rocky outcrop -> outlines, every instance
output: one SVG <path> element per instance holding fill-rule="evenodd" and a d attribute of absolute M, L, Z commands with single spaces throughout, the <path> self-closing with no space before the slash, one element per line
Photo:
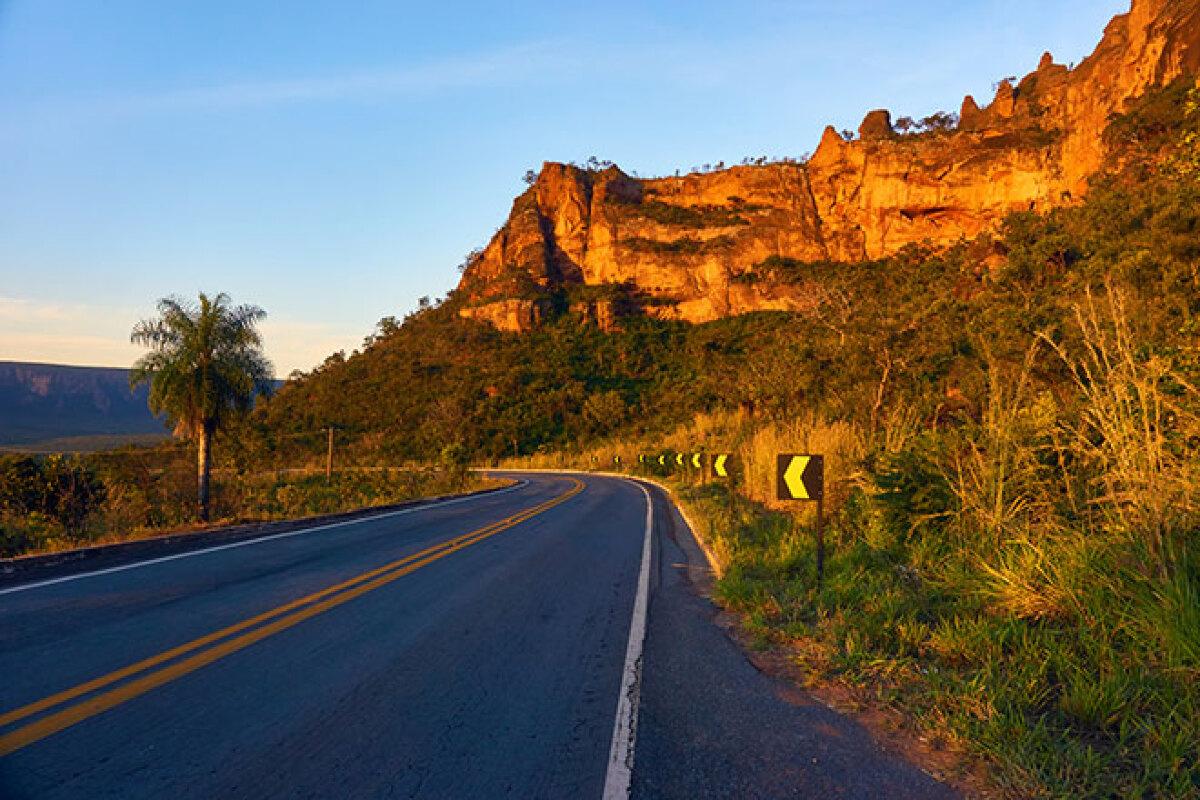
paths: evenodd
<path fill-rule="evenodd" d="M 960 131 L 977 131 L 986 126 L 985 116 L 977 104 L 973 96 L 969 94 L 965 96 L 960 109 L 958 126 Z"/>
<path fill-rule="evenodd" d="M 501 330 L 516 331 L 525 331 L 533 329 L 540 323 L 543 313 L 543 303 L 536 299 L 505 298 L 462 309 L 460 313 L 464 317 L 486 322 Z"/>
<path fill-rule="evenodd" d="M 878 109 L 868 112 L 858 129 L 859 137 L 864 140 L 879 139 L 886 139 L 892 137 L 895 133 L 892 124 L 890 113 L 887 109 Z"/>
<path fill-rule="evenodd" d="M 466 271 L 459 289 L 463 314 L 511 331 L 534 327 L 556 292 L 582 315 L 610 327 L 631 310 L 695 322 L 757 310 L 804 310 L 816 303 L 805 264 L 878 258 L 915 243 L 944 246 L 989 230 L 1013 210 L 1043 210 L 1077 200 L 1087 189 L 1087 179 L 1105 164 L 1104 131 L 1112 115 L 1151 88 L 1200 70 L 1200 0 L 1134 0 L 1130 13 L 1114 17 L 1095 52 L 1073 70 L 1056 63 L 1048 52 L 1017 85 L 1002 80 L 990 105 L 981 109 L 970 95 L 964 99 L 956 128 L 933 127 L 915 135 L 896 133 L 886 109 L 868 113 L 853 140 L 828 127 L 808 162 L 741 166 L 709 173 L 637 181 L 614 167 L 598 171 L 547 162 L 532 187 L 515 201 L 509 220 Z M 571 293 L 590 287 L 615 287 L 602 314 L 594 300 L 574 300 Z"/>

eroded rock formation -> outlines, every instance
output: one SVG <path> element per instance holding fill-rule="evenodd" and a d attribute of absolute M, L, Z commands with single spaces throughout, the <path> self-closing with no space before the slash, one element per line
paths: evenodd
<path fill-rule="evenodd" d="M 800 262 L 860 260 L 888 255 L 913 242 L 944 246 L 990 229 L 1012 211 L 1046 209 L 1076 200 L 1086 191 L 1088 177 L 1104 165 L 1103 133 L 1111 117 L 1147 90 L 1200 71 L 1200 0 L 1134 0 L 1130 13 L 1113 18 L 1095 52 L 1072 70 L 1045 54 L 1036 69 L 1016 84 L 1001 81 L 991 104 L 981 109 L 970 95 L 964 99 L 957 128 L 910 135 L 896 135 L 886 109 L 869 112 L 852 141 L 828 127 L 809 162 L 740 166 L 704 174 L 637 180 L 612 167 L 598 171 L 546 162 L 533 186 L 516 200 L 508 221 L 466 271 L 457 293 L 465 303 L 461 315 L 486 320 L 504 330 L 524 330 L 536 325 L 554 296 L 566 299 L 571 308 L 607 327 L 618 323 L 619 315 L 638 311 L 695 322 L 764 309 L 803 310 L 816 302 L 809 289 L 786 274 Z"/>

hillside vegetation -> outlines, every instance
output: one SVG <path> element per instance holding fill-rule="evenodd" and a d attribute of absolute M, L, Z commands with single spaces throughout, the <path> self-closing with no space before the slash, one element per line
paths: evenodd
<path fill-rule="evenodd" d="M 995 233 L 939 250 L 910 247 L 892 258 L 853 264 L 775 264 L 776 271 L 819 300 L 810 314 L 759 313 L 693 326 L 632 317 L 608 334 L 570 314 L 568 302 L 531 334 L 511 335 L 457 318 L 455 296 L 398 324 L 388 319 L 360 351 L 290 381 L 241 433 L 248 453 L 283 454 L 291 437 L 330 424 L 341 426 L 357 453 L 388 459 L 536 456 L 530 463 L 588 464 L 620 452 L 629 464 L 643 448 L 731 449 L 741 465 L 734 498 L 723 485 L 692 488 L 686 492 L 724 569 L 718 596 L 769 640 L 812 646 L 813 667 L 874 688 L 944 740 L 992 760 L 998 781 L 1018 796 L 1196 796 L 1200 791 L 1200 473 L 1200 322 L 1200 113 L 1193 85 L 1180 81 L 1143 100 L 1108 128 L 1112 169 L 1094 178 L 1085 202 L 1043 215 L 1014 214 Z M 833 487 L 829 581 L 817 591 L 808 516 L 772 509 L 770 463 L 776 451 L 804 449 L 828 454 Z"/>

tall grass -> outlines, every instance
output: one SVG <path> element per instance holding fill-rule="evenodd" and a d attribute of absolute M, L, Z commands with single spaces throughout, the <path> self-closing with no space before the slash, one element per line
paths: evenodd
<path fill-rule="evenodd" d="M 1195 534 L 1200 503 L 1200 467 L 1194 458 L 1181 457 L 1180 440 L 1200 431 L 1194 410 L 1197 390 L 1186 381 L 1165 354 L 1140 354 L 1131 331 L 1125 297 L 1111 287 L 1101 300 L 1088 293 L 1085 304 L 1074 311 L 1083 342 L 1081 354 L 1072 354 L 1063 345 L 1051 342 L 1057 353 L 1070 367 L 1084 407 L 1078 419 L 1067 424 L 1073 451 L 1087 466 L 1099 490 L 1092 501 L 1108 530 L 1125 532 L 1145 542 L 1150 562 L 1146 566 L 1166 578 L 1175 572 L 1187 536 Z"/>
<path fill-rule="evenodd" d="M 862 430 L 850 423 L 839 421 L 825 421 L 813 415 L 798 420 L 764 425 L 756 429 L 736 451 L 743 473 L 742 487 L 746 496 L 768 508 L 779 509 L 791 506 L 778 500 L 776 494 L 776 455 L 783 453 L 817 453 L 825 456 L 827 507 L 834 511 L 841 506 L 855 482 L 861 479 L 860 466 L 866 453 L 866 441 Z"/>

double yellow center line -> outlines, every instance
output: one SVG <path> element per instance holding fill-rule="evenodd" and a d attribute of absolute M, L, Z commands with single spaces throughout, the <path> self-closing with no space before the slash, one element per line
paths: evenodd
<path fill-rule="evenodd" d="M 0 756 L 4 756 L 114 707 L 393 581 L 431 563 L 513 527 L 564 502 L 582 491 L 585 484 L 573 479 L 573 487 L 563 494 L 499 521 L 433 546 L 314 593 L 282 605 L 120 669 L 0 715 L 0 729 L 57 707 L 66 706 L 0 736 Z M 97 694 L 92 694 L 129 678 L 133 679 Z"/>

